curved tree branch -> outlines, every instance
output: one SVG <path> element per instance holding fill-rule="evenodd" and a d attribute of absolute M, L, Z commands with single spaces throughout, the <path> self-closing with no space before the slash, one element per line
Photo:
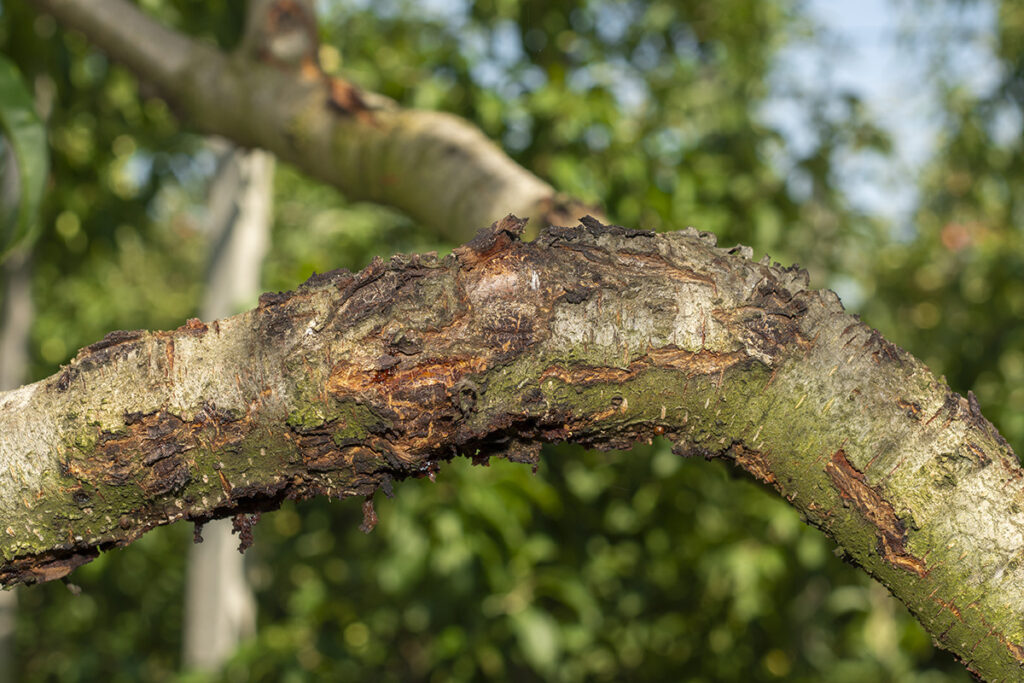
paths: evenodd
<path fill-rule="evenodd" d="M 285 498 L 369 496 L 403 478 L 428 474 L 453 455 L 535 462 L 541 443 L 569 441 L 599 448 L 619 448 L 664 435 L 678 454 L 728 458 L 772 486 L 906 604 L 943 646 L 988 680 L 1014 680 L 1024 660 L 1023 474 L 1011 450 L 970 399 L 954 394 L 921 363 L 845 312 L 833 292 L 808 290 L 805 272 L 749 261 L 749 249 L 714 249 L 710 236 L 691 230 L 662 236 L 587 221 L 579 228 L 551 228 L 530 244 L 517 240 L 523 222 L 510 217 L 443 260 L 428 256 L 397 256 L 352 275 L 344 270 L 313 277 L 295 292 L 264 295 L 256 310 L 207 325 L 195 320 L 172 332 L 117 332 L 84 350 L 57 376 L 0 396 L 0 581 L 6 584 L 57 579 L 106 548 L 128 544 L 150 528 L 180 519 L 198 521 L 277 507 Z"/>
<path fill-rule="evenodd" d="M 910 356 L 843 311 L 834 293 L 809 291 L 805 274 L 718 250 L 696 231 L 659 236 L 586 222 L 582 229 L 550 229 L 534 244 L 518 242 L 519 222 L 508 219 L 441 262 L 431 257 L 397 257 L 353 275 L 343 271 L 313 278 L 295 292 L 264 296 L 257 310 L 207 325 L 195 320 L 172 332 L 117 332 L 84 350 L 56 377 L 0 396 L 0 581 L 6 584 L 57 579 L 106 548 L 128 544 L 150 528 L 184 518 L 199 522 L 278 506 L 284 498 L 366 496 L 400 478 L 428 473 L 454 454 L 533 461 L 542 442 L 569 441 L 606 449 L 665 435 L 679 453 L 728 458 L 775 488 L 908 606 L 940 644 L 989 681 L 1018 680 L 1024 660 L 1024 511 L 1024 473 L 1006 442 L 981 415 L 975 399 L 959 397 Z M 123 0 L 32 0 L 153 83 L 196 128 L 267 149 L 356 198 L 391 204 L 449 236 L 459 236 L 509 210 L 558 224 L 582 212 L 579 204 L 561 200 L 549 185 L 518 166 L 469 123 L 446 114 L 405 110 L 310 67 L 267 58 L 258 41 L 231 56 L 163 28 Z"/>
<path fill-rule="evenodd" d="M 443 235 L 461 241 L 469 238 L 476 229 L 511 211 L 542 224 L 566 224 L 597 210 L 558 194 L 553 187 L 519 165 L 467 120 L 442 112 L 403 109 L 383 96 L 361 92 L 349 83 L 323 74 L 315 60 L 315 41 L 305 62 L 286 53 L 295 42 L 270 31 L 287 31 L 296 27 L 283 25 L 277 15 L 250 19 L 244 48 L 231 55 L 167 29 L 124 0 L 30 0 L 37 7 L 54 15 L 63 25 L 82 31 L 91 41 L 158 89 L 190 125 L 203 132 L 222 135 L 244 146 L 265 148 L 316 178 L 334 185 L 354 200 L 367 200 L 396 207 Z M 275 10 L 276 2 L 260 2 L 252 9 L 265 13 Z M 289 6 L 297 12 L 301 5 L 290 1 Z M 274 24 L 271 29 L 260 29 L 264 23 Z M 285 17 L 293 24 L 302 19 Z"/>

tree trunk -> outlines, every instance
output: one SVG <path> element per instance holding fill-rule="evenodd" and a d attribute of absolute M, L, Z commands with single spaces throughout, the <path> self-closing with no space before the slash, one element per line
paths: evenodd
<path fill-rule="evenodd" d="M 211 253 L 203 304 L 199 314 L 204 321 L 228 316 L 251 304 L 259 294 L 260 272 L 269 237 L 274 161 L 270 154 L 258 150 L 247 152 L 229 146 L 222 156 L 220 167 L 212 184 L 208 201 Z M 244 573 L 244 563 L 229 520 L 217 520 L 205 526 L 202 533 L 203 542 L 192 546 L 188 566 L 184 632 L 184 663 L 186 667 L 206 671 L 217 671 L 236 649 L 240 640 L 255 631 L 255 602 Z"/>

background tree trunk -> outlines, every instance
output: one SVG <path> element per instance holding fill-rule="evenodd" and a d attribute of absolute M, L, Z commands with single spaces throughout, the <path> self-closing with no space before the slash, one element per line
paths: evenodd
<path fill-rule="evenodd" d="M 208 321 L 226 317 L 251 304 L 259 294 L 260 270 L 268 243 L 272 217 L 273 175 L 274 159 L 269 153 L 257 150 L 247 152 L 228 145 L 221 155 L 218 172 L 211 185 L 208 203 L 211 255 L 200 318 Z M 255 601 L 245 576 L 243 555 L 238 552 L 238 538 L 232 534 L 231 520 L 224 519 L 210 522 L 202 530 L 203 542 L 192 546 L 190 553 L 184 629 L 184 662 L 187 667 L 207 671 L 217 670 L 234 651 L 241 639 L 255 632 Z"/>

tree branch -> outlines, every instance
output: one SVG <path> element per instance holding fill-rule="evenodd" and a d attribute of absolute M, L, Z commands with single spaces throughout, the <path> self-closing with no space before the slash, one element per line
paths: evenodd
<path fill-rule="evenodd" d="M 121 0 L 95 0 L 88 2 L 73 0 L 38 0 L 36 6 L 52 14 L 67 26 L 81 31 L 114 59 L 127 65 L 143 79 L 162 90 L 173 90 L 177 79 L 185 72 L 200 46 L 196 42 L 157 23 L 132 4 Z"/>
<path fill-rule="evenodd" d="M 714 247 L 696 231 L 659 236 L 586 222 L 580 229 L 548 229 L 535 244 L 518 242 L 519 222 L 507 219 L 446 259 L 399 256 L 354 275 L 340 271 L 313 278 L 295 292 L 264 296 L 257 310 L 207 325 L 195 320 L 172 332 L 117 332 L 84 350 L 57 376 L 0 396 L 0 582 L 9 584 L 57 579 L 107 548 L 128 544 L 152 527 L 182 519 L 201 521 L 277 507 L 285 498 L 367 496 L 401 478 L 426 474 L 455 454 L 535 461 L 541 443 L 563 440 L 609 449 L 664 435 L 678 453 L 727 458 L 776 489 L 911 609 L 937 641 L 988 680 L 1016 680 L 1024 663 L 1024 511 L 1024 475 L 1014 454 L 976 406 L 934 378 L 924 365 L 843 311 L 834 293 L 809 291 L 803 272 L 751 261 Z M 549 185 L 518 166 L 469 123 L 447 114 L 410 111 L 310 68 L 309 60 L 287 65 L 255 44 L 231 56 L 163 28 L 122 0 L 32 0 L 150 81 L 198 129 L 267 149 L 356 198 L 393 205 L 449 236 L 459 236 L 509 210 L 558 224 L 581 212 L 578 204 L 561 200 Z"/>
<path fill-rule="evenodd" d="M 124 0 L 30 0 L 35 6 L 54 15 L 63 25 L 82 31 L 91 41 L 158 89 L 188 123 L 200 131 L 224 136 L 242 145 L 267 149 L 317 179 L 333 184 L 350 198 L 392 205 L 451 239 L 466 240 L 476 229 L 511 211 L 542 224 L 566 224 L 597 210 L 558 194 L 553 187 L 516 163 L 472 124 L 456 116 L 439 112 L 402 109 L 386 97 L 360 91 L 345 81 L 323 75 L 316 63 L 287 63 L 277 56 L 273 34 L 263 33 L 256 42 L 250 37 L 262 21 L 251 17 L 245 48 L 231 55 L 163 27 Z M 262 2 L 252 8 L 266 13 L 274 10 L 275 2 Z"/>
<path fill-rule="evenodd" d="M 1013 452 L 970 399 L 956 395 L 917 360 L 844 311 L 832 291 L 809 291 L 805 272 L 748 261 L 749 249 L 714 249 L 710 236 L 695 231 L 658 235 L 584 221 L 583 227 L 548 229 L 532 244 L 517 240 L 523 222 L 509 217 L 441 261 L 431 256 L 396 256 L 353 275 L 343 270 L 313 277 L 295 292 L 264 295 L 256 310 L 207 325 L 195 320 L 172 332 L 117 332 L 82 351 L 60 374 L 0 397 L 0 525 L 0 581 L 6 584 L 57 579 L 106 548 L 128 544 L 150 528 L 180 519 L 203 520 L 277 507 L 285 498 L 369 496 L 403 478 L 428 474 L 454 455 L 535 462 L 541 443 L 569 441 L 597 448 L 618 448 L 664 435 L 680 454 L 727 458 L 775 488 L 908 606 L 941 644 L 990 681 L 1016 678 L 1024 661 L 1024 607 L 1022 554 L 1024 475 Z"/>

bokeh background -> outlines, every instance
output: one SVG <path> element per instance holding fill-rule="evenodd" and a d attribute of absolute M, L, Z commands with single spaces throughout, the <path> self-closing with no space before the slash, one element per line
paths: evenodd
<path fill-rule="evenodd" d="M 609 1 L 513 0 L 332 0 L 320 3 L 323 66 L 410 106 L 449 110 L 473 120 L 523 164 L 567 192 L 601 204 L 616 223 L 664 231 L 692 225 L 810 270 L 813 286 L 836 288 L 850 309 L 926 362 L 962 394 L 969 390 L 1019 453 L 1024 445 L 1024 243 L 1022 229 L 1024 82 L 1024 6 L 1011 0 L 876 0 L 862 4 L 789 0 Z M 179 523 L 75 571 L 78 596 L 59 583 L 18 590 L 14 628 L 0 665 L 10 681 L 584 680 L 967 682 L 969 678 L 886 591 L 837 557 L 833 545 L 773 494 L 717 462 L 682 460 L 659 443 L 615 454 L 549 446 L 538 472 L 497 461 L 485 468 L 456 460 L 430 479 L 400 482 L 393 500 L 377 500 L 378 528 L 364 536 L 359 501 L 308 501 L 263 516 L 245 567 L 258 604 L 257 628 L 218 673 L 189 672 L 182 664 L 182 606 L 191 527 Z M 210 243 L 204 214 L 216 153 L 125 70 L 19 0 L 0 0 L 0 52 L 15 60 L 48 120 L 53 172 L 33 258 L 30 380 L 42 378 L 111 329 L 174 328 L 198 311 Z M 362 267 L 375 255 L 451 248 L 400 214 L 347 199 L 282 164 L 275 173 L 272 245 L 261 271 L 264 290 L 291 289 L 315 271 Z M 240 37 L 245 7 L 240 0 L 142 0 L 140 4 L 167 24 L 230 49 Z"/>

